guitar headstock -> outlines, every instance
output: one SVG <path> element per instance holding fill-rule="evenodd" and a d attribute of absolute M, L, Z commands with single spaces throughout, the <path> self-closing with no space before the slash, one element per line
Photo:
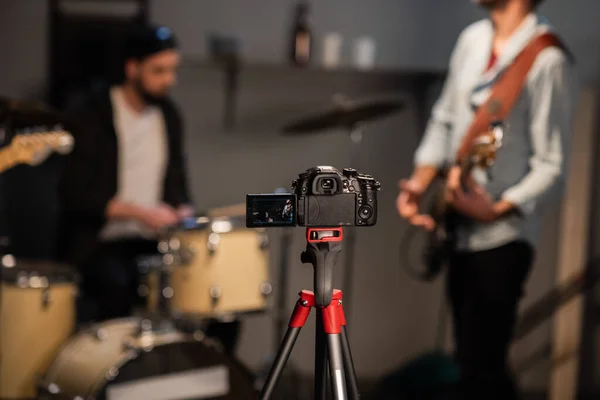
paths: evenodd
<path fill-rule="evenodd" d="M 47 130 L 16 134 L 8 147 L 15 161 L 33 166 L 41 164 L 54 152 L 64 155 L 71 152 L 74 144 L 74 140 L 71 134 L 64 130 L 59 128 L 52 130 Z"/>
<path fill-rule="evenodd" d="M 473 165 L 486 169 L 492 166 L 495 161 L 497 152 L 502 145 L 502 141 L 504 133 L 504 124 L 501 122 L 494 122 L 487 131 L 480 135 L 474 140 L 470 156 L 470 160 Z"/>

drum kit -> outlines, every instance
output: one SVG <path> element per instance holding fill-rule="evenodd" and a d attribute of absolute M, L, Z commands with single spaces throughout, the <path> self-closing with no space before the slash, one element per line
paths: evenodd
<path fill-rule="evenodd" d="M 2 285 L 0 291 L 0 389 L 0 399 L 161 399 L 184 398 L 252 399 L 256 397 L 252 374 L 239 362 L 225 354 L 218 341 L 207 336 L 202 329 L 206 321 L 238 319 L 247 313 L 265 312 L 272 288 L 268 280 L 268 244 L 265 231 L 245 229 L 245 215 L 194 218 L 161 233 L 157 258 L 143 258 L 139 260 L 140 271 L 144 279 L 139 292 L 146 296 L 146 307 L 135 316 L 98 323 L 75 331 L 75 315 L 77 291 L 77 275 L 72 268 L 52 263 L 17 260 L 9 254 L 2 257 Z"/>
<path fill-rule="evenodd" d="M 0 255 L 0 399 L 145 399 L 253 399 L 257 396 L 253 375 L 236 359 L 226 354 L 218 341 L 206 335 L 204 327 L 208 321 L 229 321 L 269 310 L 269 297 L 273 288 L 269 280 L 269 243 L 266 231 L 245 228 L 245 204 L 210 211 L 206 216 L 189 219 L 159 234 L 158 254 L 138 260 L 141 279 L 139 294 L 145 297 L 145 308 L 134 316 L 101 322 L 77 329 L 75 322 L 78 278 L 74 268 L 56 263 L 18 259 L 9 254 Z M 403 103 L 387 101 L 378 107 L 366 102 L 324 113 L 288 127 L 288 133 L 308 132 L 336 125 L 351 128 L 355 143 L 359 120 L 381 116 L 401 107 Z M 55 116 L 48 109 L 0 99 L 0 117 L 18 111 L 25 115 Z M 282 262 L 281 269 L 288 267 Z"/>

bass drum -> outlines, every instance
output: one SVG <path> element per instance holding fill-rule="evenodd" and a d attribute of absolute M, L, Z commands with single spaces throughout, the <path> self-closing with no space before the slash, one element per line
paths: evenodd
<path fill-rule="evenodd" d="M 186 335 L 170 328 L 161 331 L 140 329 L 150 322 L 139 318 L 129 318 L 108 321 L 94 326 L 75 335 L 61 350 L 46 374 L 41 385 L 41 399 L 92 399 L 125 400 L 207 399 L 218 400 L 256 399 L 251 374 L 238 363 L 225 355 L 219 348 L 216 342 L 212 342 L 199 332 L 194 335 Z"/>

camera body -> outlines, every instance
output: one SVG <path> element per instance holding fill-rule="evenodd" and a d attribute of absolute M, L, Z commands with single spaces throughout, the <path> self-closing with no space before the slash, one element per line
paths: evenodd
<path fill-rule="evenodd" d="M 362 174 L 351 168 L 345 168 L 341 174 L 335 167 L 325 166 L 319 166 L 309 169 L 303 173 L 292 184 L 292 193 L 248 194 L 246 198 L 246 226 L 250 228 L 303 226 L 317 228 L 324 228 L 346 226 L 374 226 L 377 221 L 377 193 L 382 185 L 370 175 Z"/>
<path fill-rule="evenodd" d="M 320 166 L 309 169 L 300 175 L 292 184 L 292 190 L 297 199 L 297 225 L 309 227 L 372 226 L 377 223 L 377 193 L 382 185 L 370 175 L 362 174 L 351 168 L 345 168 L 341 174 L 336 168 L 329 166 Z"/>

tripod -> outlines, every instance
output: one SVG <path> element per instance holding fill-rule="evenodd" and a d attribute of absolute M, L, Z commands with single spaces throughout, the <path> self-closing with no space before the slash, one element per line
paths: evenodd
<path fill-rule="evenodd" d="M 287 331 L 277 353 L 275 360 L 260 394 L 260 400 L 270 399 L 301 330 L 309 316 L 311 308 L 315 308 L 317 313 L 315 356 L 315 400 L 327 400 L 327 370 L 328 364 L 334 400 L 360 399 L 348 337 L 346 331 L 346 322 L 342 305 L 342 291 L 332 289 L 333 269 L 342 245 L 343 232 L 341 227 L 336 228 L 307 228 L 307 246 L 301 257 L 302 263 L 311 263 L 314 268 L 314 293 L 307 290 L 301 291 L 290 320 Z"/>

